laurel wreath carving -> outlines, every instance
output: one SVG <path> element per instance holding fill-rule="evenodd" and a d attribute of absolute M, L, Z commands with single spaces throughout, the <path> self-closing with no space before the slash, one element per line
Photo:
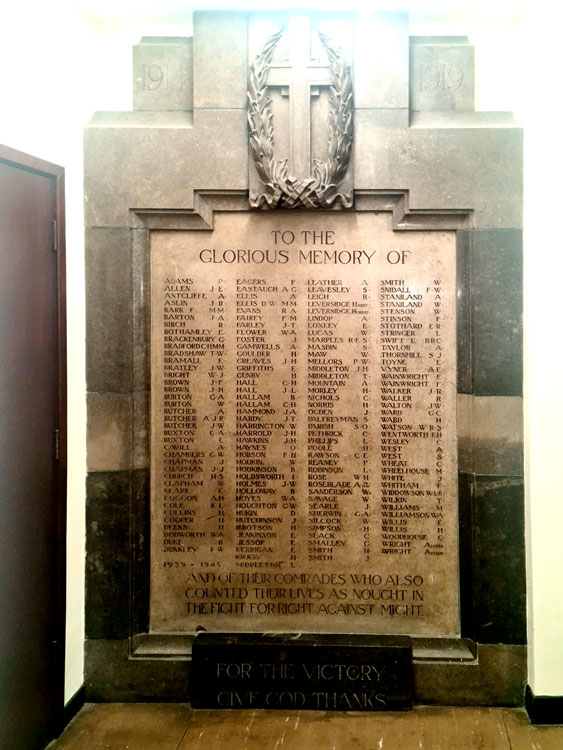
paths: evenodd
<path fill-rule="evenodd" d="M 251 65 L 249 71 L 247 99 L 248 105 L 249 142 L 255 166 L 261 182 L 261 192 L 250 195 L 251 208 L 269 209 L 280 208 L 350 208 L 352 204 L 352 192 L 340 192 L 346 174 L 351 154 L 353 138 L 353 93 L 350 66 L 344 62 L 341 51 L 332 45 L 327 36 L 317 31 L 328 57 L 331 73 L 328 158 L 324 161 L 314 159 L 313 174 L 302 179 L 289 175 L 287 159 L 277 161 L 274 157 L 274 137 L 273 116 L 267 91 L 267 78 L 274 51 L 283 33 L 283 29 L 268 38 L 262 50 Z"/>

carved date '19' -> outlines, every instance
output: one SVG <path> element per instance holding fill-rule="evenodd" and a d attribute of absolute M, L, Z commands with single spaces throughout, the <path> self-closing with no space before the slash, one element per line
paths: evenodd
<path fill-rule="evenodd" d="M 153 64 L 149 65 L 143 65 L 142 68 L 141 75 L 138 80 L 143 90 L 153 91 L 162 87 L 167 89 L 168 83 L 168 70 L 167 66 L 161 66 L 157 64 Z"/>
<path fill-rule="evenodd" d="M 455 90 L 459 89 L 463 82 L 464 78 L 463 70 L 459 67 L 444 64 L 440 65 L 422 65 L 420 69 L 420 91 L 442 91 Z"/>

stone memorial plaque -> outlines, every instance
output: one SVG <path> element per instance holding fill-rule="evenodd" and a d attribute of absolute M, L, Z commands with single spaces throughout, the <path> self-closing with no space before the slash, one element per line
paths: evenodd
<path fill-rule="evenodd" d="M 254 708 L 373 711 L 384 710 L 406 710 L 412 707 L 413 670 L 411 640 L 405 636 L 328 635 L 306 634 L 266 635 L 201 633 L 194 640 L 191 674 L 193 696 L 190 704 L 195 708 Z"/>
<path fill-rule="evenodd" d="M 455 329 L 455 233 L 434 231 L 392 232 L 390 212 L 215 213 L 213 231 L 151 231 L 151 628 L 152 632 L 260 631 L 459 635 Z"/>
<path fill-rule="evenodd" d="M 355 690 L 356 667 L 385 662 L 382 641 L 413 637 L 416 670 L 414 692 L 419 702 L 516 705 L 526 676 L 526 620 L 521 402 L 522 132 L 508 113 L 474 111 L 474 50 L 466 36 L 414 36 L 408 13 L 278 12 L 194 12 L 193 38 L 144 37 L 133 51 L 133 112 L 97 112 L 85 130 L 88 438 L 85 683 L 89 700 L 202 700 L 255 706 L 256 695 L 316 693 L 303 707 L 331 709 L 331 664 L 338 665 L 340 708 L 372 708 L 369 689 Z M 187 665 L 193 641 L 209 655 L 203 678 Z M 316 685 L 299 664 L 328 665 Z M 297 664 L 297 678 L 259 665 L 279 663 Z M 225 678 L 220 664 L 233 664 Z"/>

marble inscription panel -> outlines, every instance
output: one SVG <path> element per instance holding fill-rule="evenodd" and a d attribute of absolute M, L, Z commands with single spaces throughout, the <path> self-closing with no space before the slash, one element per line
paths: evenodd
<path fill-rule="evenodd" d="M 151 630 L 155 632 L 250 631 L 459 635 L 457 473 L 455 409 L 455 234 L 451 232 L 392 232 L 390 213 L 288 212 L 216 213 L 213 231 L 152 231 L 151 238 Z"/>

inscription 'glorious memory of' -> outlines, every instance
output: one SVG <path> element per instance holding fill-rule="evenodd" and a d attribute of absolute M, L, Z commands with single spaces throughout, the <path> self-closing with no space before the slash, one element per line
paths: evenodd
<path fill-rule="evenodd" d="M 449 636 L 459 635 L 455 323 L 455 232 L 392 231 L 390 212 L 215 213 L 213 230 L 151 231 L 151 628 L 152 632 L 239 631 L 365 633 Z"/>

